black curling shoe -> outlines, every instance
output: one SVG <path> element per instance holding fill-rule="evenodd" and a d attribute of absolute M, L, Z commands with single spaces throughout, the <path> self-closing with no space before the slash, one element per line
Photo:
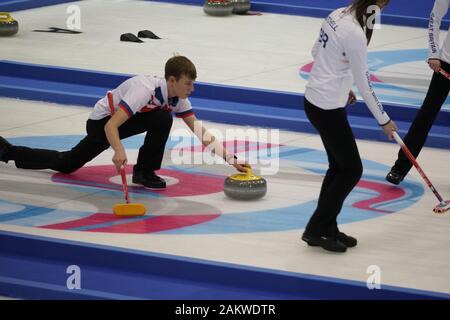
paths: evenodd
<path fill-rule="evenodd" d="M 389 182 L 395 185 L 397 185 L 402 181 L 403 181 L 405 175 L 400 172 L 400 171 L 395 169 L 391 169 L 391 171 L 387 174 L 386 179 Z"/>
<path fill-rule="evenodd" d="M 355 247 L 357 244 L 357 239 L 346 234 L 341 232 L 337 232 L 339 233 L 336 236 L 336 238 L 339 242 L 343 243 L 346 247 L 350 248 L 351 247 Z"/>
<path fill-rule="evenodd" d="M 159 189 L 166 188 L 166 181 L 162 178 L 158 176 L 153 172 L 152 171 L 148 172 L 145 171 L 133 170 L 133 175 L 132 179 L 133 183 L 138 184 L 144 185 L 146 187 L 151 188 L 155 188 Z"/>
<path fill-rule="evenodd" d="M 302 240 L 306 242 L 308 245 L 313 246 L 319 246 L 326 250 L 334 252 L 346 252 L 347 248 L 348 247 L 344 244 L 336 237 L 323 236 L 317 237 L 312 236 L 306 233 L 303 233 L 302 238 Z"/>

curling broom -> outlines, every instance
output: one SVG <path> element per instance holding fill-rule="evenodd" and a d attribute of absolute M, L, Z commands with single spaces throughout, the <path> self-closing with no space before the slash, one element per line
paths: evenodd
<path fill-rule="evenodd" d="M 125 170 L 124 166 L 121 166 L 120 171 L 122 182 L 125 199 L 126 204 L 117 204 L 113 206 L 113 211 L 116 216 L 139 216 L 144 215 L 146 211 L 146 207 L 142 204 L 130 203 L 128 192 L 128 188 L 126 179 Z"/>
<path fill-rule="evenodd" d="M 450 209 L 450 200 L 444 201 L 443 199 L 431 182 L 426 175 L 414 157 L 408 148 L 398 134 L 394 130 L 393 136 L 396 141 L 400 146 L 411 162 L 416 168 L 421 176 L 425 181 L 428 186 L 440 202 L 433 210 L 436 213 L 442 214 Z"/>

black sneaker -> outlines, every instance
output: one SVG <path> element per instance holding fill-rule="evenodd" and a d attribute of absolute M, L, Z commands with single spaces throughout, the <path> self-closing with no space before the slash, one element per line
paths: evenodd
<path fill-rule="evenodd" d="M 337 236 L 336 234 L 336 239 L 342 243 L 347 247 L 355 247 L 357 244 L 357 239 L 353 237 L 349 236 L 344 233 L 340 232 L 338 232 Z"/>
<path fill-rule="evenodd" d="M 133 173 L 132 182 L 136 184 L 140 184 L 145 186 L 146 187 L 151 188 L 155 188 L 159 189 L 166 188 L 166 181 L 160 177 L 156 175 L 153 171 L 148 172 L 144 171 L 141 171 L 133 170 Z"/>
<path fill-rule="evenodd" d="M 387 175 L 386 178 L 387 181 L 393 184 L 397 185 L 402 181 L 403 181 L 405 175 L 403 174 L 398 170 L 393 168 Z"/>
<path fill-rule="evenodd" d="M 346 252 L 347 248 L 347 246 L 340 241 L 335 237 L 331 237 L 325 236 L 315 237 L 310 235 L 306 233 L 303 233 L 302 238 L 302 240 L 306 242 L 308 245 L 313 246 L 319 246 L 326 250 L 334 252 Z"/>
<path fill-rule="evenodd" d="M 11 148 L 12 146 L 7 140 L 0 136 L 0 161 L 8 162 L 9 159 L 7 159 L 6 155 L 9 150 L 10 146 Z"/>

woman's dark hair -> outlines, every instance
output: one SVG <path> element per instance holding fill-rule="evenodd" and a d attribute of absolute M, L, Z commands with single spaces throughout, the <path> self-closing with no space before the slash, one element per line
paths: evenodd
<path fill-rule="evenodd" d="M 358 22 L 363 29 L 366 35 L 367 40 L 367 44 L 369 44 L 373 33 L 373 28 L 367 26 L 368 16 L 370 16 L 370 12 L 366 12 L 369 6 L 378 5 L 376 4 L 382 2 L 384 6 L 388 5 L 390 0 L 382 0 L 384 1 L 376 0 L 353 0 L 353 1 L 350 7 L 350 11 L 355 13 L 356 18 Z"/>

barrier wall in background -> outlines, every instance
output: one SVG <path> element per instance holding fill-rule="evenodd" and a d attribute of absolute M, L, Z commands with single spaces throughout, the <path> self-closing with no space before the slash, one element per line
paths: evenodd
<path fill-rule="evenodd" d="M 325 17 L 334 9 L 345 6 L 352 0 L 258 0 L 256 1 L 251 1 L 252 5 L 251 11 L 269 12 L 274 13 L 300 15 L 316 17 Z M 426 28 L 428 25 L 428 20 L 434 1 L 430 0 L 415 0 L 413 6 L 410 0 L 396 0 L 391 2 L 387 8 L 383 11 L 382 19 L 382 23 Z M 8 0 L 0 3 L 0 12 L 10 12 L 22 10 L 75 1 L 71 0 Z M 205 0 L 145 0 L 147 1 L 175 3 L 202 6 Z M 441 27 L 446 30 L 450 25 L 450 19 L 444 19 Z"/>
<path fill-rule="evenodd" d="M 252 4 L 251 11 L 257 11 L 284 14 L 302 15 L 316 17 L 325 17 L 336 8 L 343 7 L 351 3 L 351 0 L 261 0 L 251 1 Z M 390 2 L 389 6 L 383 11 L 382 18 L 382 23 L 397 25 L 420 27 L 424 28 L 428 27 L 428 18 L 434 3 L 434 0 L 415 0 L 413 6 L 411 0 L 395 0 Z M 183 4 L 198 5 L 203 5 L 204 0 L 146 0 L 149 1 L 166 2 Z M 441 27 L 447 31 L 450 24 L 450 19 L 444 19 Z"/>

